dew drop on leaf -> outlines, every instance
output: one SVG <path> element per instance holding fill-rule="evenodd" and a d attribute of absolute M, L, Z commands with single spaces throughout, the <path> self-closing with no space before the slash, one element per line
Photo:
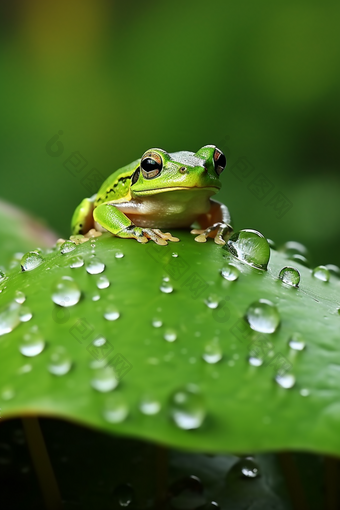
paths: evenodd
<path fill-rule="evenodd" d="M 144 414 L 147 415 L 153 415 L 157 414 L 160 410 L 161 408 L 161 404 L 157 398 L 152 395 L 147 394 L 149 395 L 144 395 L 141 400 L 139 406 L 140 411 Z"/>
<path fill-rule="evenodd" d="M 284 266 L 286 267 L 282 268 L 279 274 L 279 279 L 284 283 L 291 286 L 298 287 L 300 280 L 300 274 L 298 270 L 290 266 Z"/>
<path fill-rule="evenodd" d="M 106 276 L 100 276 L 97 281 L 97 285 L 98 289 L 104 289 L 109 287 L 110 286 L 110 282 Z"/>
<path fill-rule="evenodd" d="M 120 251 L 119 251 L 115 253 L 115 258 L 120 259 L 124 257 L 124 253 Z"/>
<path fill-rule="evenodd" d="M 291 349 L 300 351 L 304 349 L 305 347 L 305 342 L 301 334 L 299 333 L 294 333 L 289 339 L 289 345 Z"/>
<path fill-rule="evenodd" d="M 33 316 L 32 313 L 28 307 L 24 306 L 20 308 L 19 313 L 19 318 L 21 322 L 28 322 L 32 317 Z"/>
<path fill-rule="evenodd" d="M 72 278 L 67 276 L 63 276 L 54 286 L 52 292 L 52 301 L 56 304 L 63 307 L 68 307 L 73 306 L 79 302 L 81 296 L 81 292 L 76 282 Z"/>
<path fill-rule="evenodd" d="M 17 290 L 15 293 L 15 298 L 14 296 L 15 301 L 19 304 L 23 304 L 25 302 L 26 298 L 26 297 L 23 292 Z"/>
<path fill-rule="evenodd" d="M 267 239 L 258 231 L 249 229 L 245 229 L 232 235 L 231 237 L 223 248 L 229 251 L 234 256 L 241 261 L 255 268 L 266 270 L 270 256 L 270 248 Z"/>
<path fill-rule="evenodd" d="M 333 264 L 327 264 L 325 266 L 333 276 L 340 278 L 340 268 L 337 266 Z M 1 280 L 1 275 L 0 278 Z"/>
<path fill-rule="evenodd" d="M 173 287 L 170 282 L 165 279 L 164 278 L 161 284 L 160 289 L 163 293 L 164 293 L 168 294 L 173 292 Z"/>
<path fill-rule="evenodd" d="M 109 321 L 113 321 L 117 320 L 120 316 L 120 314 L 116 307 L 112 305 L 111 305 L 107 307 L 105 312 L 104 314 L 104 318 Z"/>
<path fill-rule="evenodd" d="M 177 332 L 173 329 L 167 329 L 164 334 L 164 339 L 168 342 L 174 342 L 177 338 Z"/>
<path fill-rule="evenodd" d="M 156 328 L 158 328 L 162 327 L 163 323 L 160 319 L 156 318 L 154 318 L 152 322 L 152 326 Z"/>
<path fill-rule="evenodd" d="M 84 265 L 84 261 L 82 257 L 80 256 L 75 256 L 70 259 L 70 267 L 71 269 L 78 268 L 82 267 Z"/>
<path fill-rule="evenodd" d="M 53 374 L 59 376 L 65 375 L 70 371 L 72 364 L 71 359 L 66 349 L 62 346 L 54 346 L 51 351 L 48 364 L 48 371 Z"/>
<path fill-rule="evenodd" d="M 276 307 L 273 303 L 265 299 L 261 299 L 255 302 L 250 305 L 246 313 L 245 317 L 247 321 L 252 329 L 258 332 L 265 333 L 271 333 L 275 332 L 280 322 L 280 316 L 278 311 Z"/>
<path fill-rule="evenodd" d="M 115 392 L 107 397 L 104 403 L 103 415 L 105 420 L 110 423 L 120 423 L 124 421 L 127 417 L 129 413 L 129 408 L 125 398 L 121 393 Z"/>
<path fill-rule="evenodd" d="M 173 419 L 177 426 L 182 429 L 187 430 L 199 428 L 203 423 L 206 413 L 204 401 L 202 396 L 197 386 L 193 384 L 189 384 L 186 386 L 177 390 L 171 395 L 170 402 L 170 412 Z"/>
<path fill-rule="evenodd" d="M 0 313 L 0 336 L 11 332 L 17 327 L 20 322 L 19 312 L 20 308 L 19 304 L 15 302 L 11 303 L 4 309 Z"/>
<path fill-rule="evenodd" d="M 290 374 L 282 374 L 284 375 L 278 374 L 275 378 L 276 381 L 281 387 L 286 389 L 291 388 L 293 387 L 295 383 L 295 379 L 294 375 Z"/>
<path fill-rule="evenodd" d="M 219 303 L 219 299 L 218 297 L 214 295 L 215 296 L 209 296 L 206 301 L 205 299 L 205 304 L 211 309 L 215 309 L 218 307 Z"/>
<path fill-rule="evenodd" d="M 100 392 L 108 392 L 112 390 L 118 386 L 118 379 L 114 370 L 111 366 L 107 365 L 101 368 L 94 369 L 92 376 L 91 382 L 91 386 L 95 389 Z"/>
<path fill-rule="evenodd" d="M 214 338 L 206 343 L 204 347 L 204 351 L 202 355 L 202 357 L 206 362 L 210 364 L 214 364 L 216 363 L 222 359 L 222 351 L 221 347 L 217 338 Z"/>
<path fill-rule="evenodd" d="M 26 253 L 22 258 L 20 263 L 21 265 L 22 271 L 30 271 L 34 269 L 40 265 L 44 260 L 42 256 L 39 254 L 33 251 Z"/>
<path fill-rule="evenodd" d="M 26 333 L 21 340 L 19 347 L 20 352 L 25 356 L 30 357 L 34 357 L 41 353 L 44 349 L 45 345 L 45 341 L 43 337 L 39 331 L 35 329 L 29 333 Z"/>
<path fill-rule="evenodd" d="M 239 271 L 236 267 L 231 264 L 229 264 L 224 268 L 222 269 L 221 274 L 223 278 L 229 281 L 234 281 L 238 279 L 239 275 Z"/>
<path fill-rule="evenodd" d="M 314 268 L 312 273 L 314 277 L 321 281 L 326 282 L 328 282 L 330 278 L 330 274 L 328 269 L 324 266 L 321 265 Z"/>
<path fill-rule="evenodd" d="M 92 257 L 86 264 L 86 270 L 90 275 L 98 274 L 102 273 L 105 269 L 105 264 L 96 257 Z"/>
<path fill-rule="evenodd" d="M 76 244 L 73 241 L 67 240 L 61 246 L 60 250 L 61 254 L 66 254 L 72 251 L 76 248 Z"/>

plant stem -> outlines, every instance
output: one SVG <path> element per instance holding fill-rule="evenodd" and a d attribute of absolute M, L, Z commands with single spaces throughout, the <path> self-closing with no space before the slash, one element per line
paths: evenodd
<path fill-rule="evenodd" d="M 39 423 L 38 418 L 32 416 L 22 418 L 22 422 L 31 456 L 42 493 L 43 499 L 45 504 L 46 510 L 62 510 L 62 501 L 58 486 L 46 447 Z"/>

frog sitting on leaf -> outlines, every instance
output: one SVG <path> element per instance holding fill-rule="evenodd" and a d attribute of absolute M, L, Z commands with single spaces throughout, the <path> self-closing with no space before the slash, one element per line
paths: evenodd
<path fill-rule="evenodd" d="M 121 238 L 133 238 L 142 243 L 147 243 L 149 238 L 159 245 L 166 245 L 168 241 L 180 241 L 169 233 L 164 233 L 159 229 L 180 228 L 190 227 L 194 222 L 198 223 L 202 230 L 192 229 L 191 233 L 198 234 L 195 241 L 204 242 L 212 236 L 217 244 L 225 244 L 224 237 L 232 231 L 230 224 L 230 215 L 227 207 L 211 198 L 221 187 L 220 176 L 226 165 L 226 156 L 214 145 L 206 145 L 195 153 L 185 151 L 169 153 L 161 149 L 151 149 L 145 152 L 142 158 L 118 170 L 106 179 L 96 195 L 82 201 L 75 211 L 72 220 L 72 234 L 85 234 L 92 228 L 102 232 L 108 231 Z"/>

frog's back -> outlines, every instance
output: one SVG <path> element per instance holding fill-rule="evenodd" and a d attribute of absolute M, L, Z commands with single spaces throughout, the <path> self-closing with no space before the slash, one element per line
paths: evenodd
<path fill-rule="evenodd" d="M 130 191 L 131 181 L 131 177 L 139 164 L 139 160 L 137 160 L 119 169 L 112 174 L 104 181 L 99 190 L 96 196 L 95 203 L 95 207 L 103 203 L 116 201 L 121 200 L 128 196 Z"/>

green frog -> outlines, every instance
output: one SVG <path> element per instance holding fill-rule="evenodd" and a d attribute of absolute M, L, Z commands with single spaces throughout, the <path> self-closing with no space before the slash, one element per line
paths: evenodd
<path fill-rule="evenodd" d="M 206 145 L 195 153 L 187 151 L 169 153 L 162 149 L 154 148 L 147 150 L 141 158 L 116 171 L 104 181 L 98 192 L 90 198 L 85 198 L 75 210 L 72 220 L 72 235 L 83 234 L 94 228 L 100 232 L 109 232 L 121 238 L 132 238 L 141 243 L 146 243 L 150 239 L 160 245 L 166 245 L 168 241 L 177 242 L 179 239 L 164 231 L 173 228 L 187 228 L 195 224 L 201 228 L 191 230 L 197 242 L 206 242 L 208 237 L 213 237 L 216 244 L 225 245 L 225 237 L 232 232 L 230 215 L 227 206 L 210 198 L 221 189 L 220 176 L 226 165 L 226 156 L 215 145 Z"/>

